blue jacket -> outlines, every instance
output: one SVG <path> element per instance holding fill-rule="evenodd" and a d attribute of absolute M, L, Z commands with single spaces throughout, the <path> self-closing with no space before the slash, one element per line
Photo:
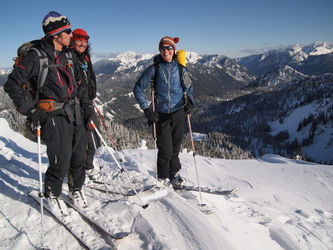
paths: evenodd
<path fill-rule="evenodd" d="M 161 59 L 157 61 L 158 67 L 156 78 L 155 90 L 156 94 L 156 98 L 155 107 L 157 112 L 162 113 L 172 113 L 184 107 L 185 102 L 184 93 L 193 101 L 193 90 L 191 82 L 190 82 L 187 69 L 184 67 L 182 71 L 182 80 L 181 82 L 179 70 L 178 62 L 174 60 L 170 63 Z M 153 64 L 146 69 L 135 84 L 133 92 L 136 99 L 142 110 L 150 107 L 150 106 L 144 92 L 154 78 L 155 72 L 155 68 Z"/>

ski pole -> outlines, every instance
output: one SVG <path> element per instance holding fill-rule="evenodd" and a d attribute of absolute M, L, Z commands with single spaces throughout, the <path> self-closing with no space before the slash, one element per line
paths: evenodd
<path fill-rule="evenodd" d="M 127 169 L 125 167 L 123 159 L 121 158 L 115 142 L 109 132 L 109 130 L 105 122 L 105 120 L 101 113 L 95 104 L 93 102 L 93 104 L 98 115 L 100 119 L 101 120 L 108 137 L 112 144 L 113 148 L 117 153 L 118 159 L 122 166 L 123 170 L 127 172 L 128 173 Z"/>
<path fill-rule="evenodd" d="M 154 146 L 154 151 L 155 159 L 156 169 L 155 173 L 156 185 L 157 185 L 158 176 L 157 167 L 157 136 L 156 127 L 156 123 L 153 123 L 153 130 Z M 154 87 L 152 82 L 151 88 L 151 92 L 152 106 L 153 112 L 155 112 L 155 92 Z"/>
<path fill-rule="evenodd" d="M 105 189 L 106 192 L 109 198 L 110 201 L 111 199 L 111 197 L 109 192 L 108 191 L 107 184 L 106 186 L 105 180 L 104 182 L 106 176 L 104 172 L 102 172 L 102 168 L 101 165 L 99 156 L 97 147 L 93 132 L 94 131 L 90 131 L 93 143 L 97 157 L 100 170 L 101 171 L 103 175 L 103 182 Z"/>
<path fill-rule="evenodd" d="M 190 137 L 192 146 L 193 154 L 193 158 L 196 174 L 197 181 L 199 189 L 199 195 L 201 204 L 197 204 L 200 206 L 204 206 L 206 205 L 202 203 L 201 187 L 199 181 L 198 173 L 197 168 L 195 156 L 196 155 L 195 150 L 194 142 L 193 138 L 191 125 L 190 118 L 190 114 L 187 114 L 187 118 L 188 122 Z"/>
<path fill-rule="evenodd" d="M 42 233 L 41 241 L 42 249 L 44 249 L 44 217 L 43 202 L 44 194 L 43 196 L 42 177 L 42 168 L 41 149 L 41 126 L 39 121 L 38 121 L 36 129 L 37 142 L 38 148 L 38 156 L 39 174 L 39 189 L 40 205 L 41 223 L 41 235 Z"/>
<path fill-rule="evenodd" d="M 104 145 L 107 149 L 112 157 L 116 163 L 122 174 L 123 172 L 126 179 L 130 185 L 132 189 L 135 193 L 142 205 L 142 208 L 146 208 L 150 205 L 146 204 L 144 204 L 141 199 L 139 195 L 136 190 L 132 184 L 128 175 L 128 174 L 125 169 L 120 166 L 119 161 L 115 158 L 114 154 L 113 154 L 105 141 L 102 136 L 93 122 L 92 120 L 90 123 L 93 128 L 96 132 L 97 134 L 100 138 Z"/>

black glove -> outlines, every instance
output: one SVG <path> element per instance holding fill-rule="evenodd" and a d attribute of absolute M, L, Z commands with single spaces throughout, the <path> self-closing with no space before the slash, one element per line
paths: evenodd
<path fill-rule="evenodd" d="M 41 123 L 43 123 L 47 120 L 47 116 L 46 112 L 38 108 L 32 108 L 28 113 L 27 115 L 29 119 L 30 118 L 32 123 L 36 125 L 37 125 L 38 121 Z"/>
<path fill-rule="evenodd" d="M 88 105 L 83 107 L 84 123 L 88 126 L 90 122 L 94 111 L 92 106 Z"/>
<path fill-rule="evenodd" d="M 144 112 L 147 118 L 150 123 L 157 123 L 159 119 L 159 116 L 157 112 L 152 110 L 152 108 L 147 108 L 143 110 L 145 111 Z"/>
<path fill-rule="evenodd" d="M 192 102 L 189 101 L 184 107 L 184 111 L 186 114 L 190 114 L 194 107 L 194 104 L 193 106 Z"/>

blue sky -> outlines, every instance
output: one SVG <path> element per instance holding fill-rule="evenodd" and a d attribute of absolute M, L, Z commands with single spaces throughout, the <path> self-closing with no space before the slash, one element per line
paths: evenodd
<path fill-rule="evenodd" d="M 158 53 L 158 43 L 160 38 L 167 35 L 179 37 L 178 49 L 196 52 L 200 54 L 222 54 L 232 58 L 244 56 L 272 48 L 283 46 L 299 44 L 307 44 L 317 41 L 333 42 L 333 0 L 214 0 L 168 0 L 163 1 L 153 0 L 115 0 L 47 1 L 35 0 L 31 2 L 23 1 L 10 1 L 6 0 L 1 3 L 1 13 L 0 18 L 2 29 L 0 44 L 0 68 L 13 66 L 12 58 L 16 55 L 17 47 L 24 42 L 43 37 L 42 20 L 49 11 L 53 10 L 67 16 L 71 23 L 73 28 L 83 28 L 89 33 L 93 53 L 99 57 L 93 56 L 95 62 L 104 56 L 125 51 L 132 51 L 142 53 Z"/>

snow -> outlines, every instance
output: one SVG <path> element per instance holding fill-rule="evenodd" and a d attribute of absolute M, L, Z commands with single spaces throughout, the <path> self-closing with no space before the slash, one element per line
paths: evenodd
<path fill-rule="evenodd" d="M 308 54 L 313 56 L 318 55 L 328 54 L 333 52 L 332 43 L 328 42 L 317 42 L 313 43 L 313 50 Z"/>
<path fill-rule="evenodd" d="M 136 67 L 138 63 L 139 62 L 143 60 L 147 60 L 151 59 L 154 55 L 155 54 L 146 54 L 138 53 L 130 51 L 126 51 L 118 55 L 114 58 L 109 58 L 108 61 L 111 62 L 115 62 L 119 63 L 119 66 L 115 72 L 119 72 L 123 70 L 130 69 L 128 68 Z"/>
<path fill-rule="evenodd" d="M 194 164 L 196 164 L 201 186 L 229 189 L 238 186 L 236 194 L 228 197 L 202 193 L 202 202 L 209 208 L 213 209 L 213 214 L 206 215 L 199 210 L 200 197 L 198 192 L 187 192 L 186 196 L 167 189 L 163 189 L 154 193 L 139 193 L 139 197 L 135 196 L 126 197 L 103 193 L 86 187 L 84 189 L 91 209 L 105 218 L 106 223 L 121 231 L 133 232 L 130 236 L 116 242 L 118 249 L 294 249 L 333 249 L 333 165 L 322 165 L 284 158 L 277 155 L 264 155 L 261 159 L 241 160 L 229 160 L 194 156 L 190 153 L 180 153 L 182 166 L 181 175 L 185 177 L 189 185 L 196 185 L 196 174 Z M 0 249 L 35 249 L 41 246 L 40 206 L 28 195 L 29 190 L 39 190 L 37 154 L 37 145 L 9 128 L 6 120 L 0 118 L 0 215 Z M 128 149 L 116 153 L 122 159 L 134 183 L 138 180 L 155 183 L 155 150 L 147 150 L 143 141 L 141 149 Z M 44 246 L 53 249 L 79 249 L 83 248 L 73 236 L 45 210 L 44 217 Z M 101 147 L 95 160 L 96 166 L 102 167 L 102 175 L 110 180 L 120 180 L 119 185 L 125 181 L 106 147 Z M 108 240 L 87 224 L 82 224 L 83 229 L 96 234 L 99 240 Z M 47 167 L 46 147 L 42 145 L 42 173 Z M 150 206 L 143 210 L 140 200 Z M 71 210 L 71 215 L 75 216 L 75 211 Z"/>
<path fill-rule="evenodd" d="M 299 107 L 295 109 L 289 114 L 285 117 L 282 126 L 278 120 L 269 123 L 272 129 L 271 134 L 275 135 L 283 131 L 288 131 L 290 137 L 288 141 L 293 141 L 296 137 L 300 142 L 309 136 L 309 132 L 311 128 L 311 125 L 306 126 L 306 127 L 299 131 L 297 131 L 298 124 L 306 118 L 308 118 L 311 113 L 316 117 L 320 112 L 329 112 L 329 108 L 332 102 L 331 100 L 327 100 L 322 103 L 311 104 Z M 331 138 L 333 133 L 332 122 L 322 126 L 321 130 L 317 132 L 316 137 L 312 145 L 302 148 L 303 155 L 309 156 L 315 159 L 319 159 L 325 162 L 330 162 L 332 158 L 332 146 L 333 142 Z"/>
<path fill-rule="evenodd" d="M 12 70 L 12 67 L 7 67 L 5 68 L 0 68 L 0 75 L 3 75 L 10 74 Z"/>

